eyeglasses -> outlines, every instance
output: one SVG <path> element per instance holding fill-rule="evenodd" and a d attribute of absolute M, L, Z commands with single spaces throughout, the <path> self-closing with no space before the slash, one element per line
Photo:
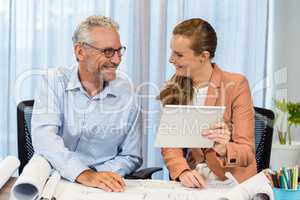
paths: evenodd
<path fill-rule="evenodd" d="M 127 47 L 123 46 L 117 49 L 111 48 L 102 48 L 104 49 L 98 48 L 90 44 L 84 42 L 83 44 L 82 42 L 82 44 L 94 49 L 102 53 L 103 53 L 106 58 L 110 58 L 114 56 L 117 51 L 118 56 L 120 57 L 125 53 L 126 49 L 126 48 Z"/>

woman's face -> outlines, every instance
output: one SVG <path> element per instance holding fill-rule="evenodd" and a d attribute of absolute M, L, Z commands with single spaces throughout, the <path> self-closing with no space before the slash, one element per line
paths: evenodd
<path fill-rule="evenodd" d="M 171 55 L 169 59 L 170 64 L 171 63 L 175 66 L 176 70 L 176 75 L 182 76 L 186 76 L 191 77 L 192 74 L 201 67 L 200 60 L 201 55 L 195 55 L 193 50 L 190 48 L 191 44 L 191 40 L 187 37 L 180 35 L 173 35 L 172 39 L 171 40 L 171 51 L 172 49 Z"/>

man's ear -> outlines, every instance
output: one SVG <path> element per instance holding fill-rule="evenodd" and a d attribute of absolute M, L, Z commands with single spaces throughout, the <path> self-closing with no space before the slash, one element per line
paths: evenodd
<path fill-rule="evenodd" d="M 201 63 L 202 63 L 206 62 L 210 60 L 210 53 L 207 51 L 203 51 L 200 55 L 200 57 L 199 58 Z"/>
<path fill-rule="evenodd" d="M 85 50 L 83 49 L 81 44 L 80 43 L 76 43 L 74 46 L 74 51 L 76 59 L 78 62 L 84 60 L 86 53 L 85 55 Z"/>

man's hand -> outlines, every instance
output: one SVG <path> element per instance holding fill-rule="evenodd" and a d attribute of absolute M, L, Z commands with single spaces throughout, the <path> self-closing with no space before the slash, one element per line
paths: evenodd
<path fill-rule="evenodd" d="M 206 186 L 206 181 L 204 179 L 197 171 L 193 170 L 187 170 L 183 172 L 182 172 L 179 177 L 180 182 L 186 187 L 193 188 L 201 188 Z"/>
<path fill-rule="evenodd" d="M 110 192 L 123 192 L 126 186 L 124 181 L 122 177 L 115 173 L 111 172 L 96 172 L 92 170 L 85 170 L 76 178 L 76 182 L 77 182 L 90 187 L 94 187 L 102 189 L 105 191 Z"/>

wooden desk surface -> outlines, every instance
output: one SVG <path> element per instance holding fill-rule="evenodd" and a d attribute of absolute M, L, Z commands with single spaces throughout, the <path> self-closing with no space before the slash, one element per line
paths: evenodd
<path fill-rule="evenodd" d="M 8 182 L 0 189 L 0 200 L 9 200 L 10 195 L 10 191 L 12 187 L 16 180 L 16 178 L 12 177 L 14 178 L 10 178 Z"/>

